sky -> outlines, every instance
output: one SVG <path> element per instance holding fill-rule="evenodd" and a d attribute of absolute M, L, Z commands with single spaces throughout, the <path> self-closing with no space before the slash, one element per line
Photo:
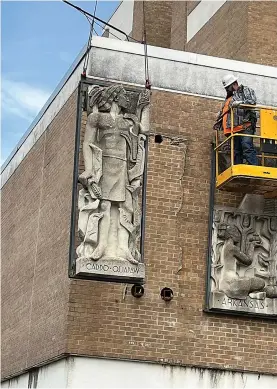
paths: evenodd
<path fill-rule="evenodd" d="M 90 25 L 82 14 L 60 1 L 17 1 L 1 0 L 1 114 L 1 165 L 3 164 L 22 136 L 26 131 L 38 113 L 83 47 L 87 44 Z M 98 1 L 96 15 L 100 18 L 107 21 L 118 5 L 120 1 Z M 94 11 L 95 1 L 72 1 L 71 2 L 91 13 Z M 95 26 L 98 33 L 101 33 L 101 27 Z"/>

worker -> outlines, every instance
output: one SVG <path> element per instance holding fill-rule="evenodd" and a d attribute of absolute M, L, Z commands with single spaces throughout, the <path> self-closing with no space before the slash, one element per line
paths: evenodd
<path fill-rule="evenodd" d="M 231 114 L 230 107 L 234 108 L 233 133 L 237 133 L 249 135 L 254 135 L 256 128 L 256 124 L 257 120 L 255 111 L 250 109 L 245 109 L 238 107 L 243 104 L 252 105 L 256 105 L 256 96 L 254 90 L 246 86 L 240 85 L 238 83 L 238 79 L 233 74 L 229 74 L 223 77 L 222 82 L 227 94 L 224 104 L 220 112 L 216 122 L 215 129 L 223 129 L 225 135 L 228 136 L 231 134 Z M 256 151 L 253 144 L 253 138 L 250 136 L 234 136 L 234 164 L 242 164 L 244 159 L 250 165 L 258 165 Z"/>

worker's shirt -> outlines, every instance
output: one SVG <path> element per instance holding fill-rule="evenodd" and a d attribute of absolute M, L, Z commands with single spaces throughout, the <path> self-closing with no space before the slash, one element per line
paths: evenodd
<path fill-rule="evenodd" d="M 230 98 L 227 98 L 223 107 L 222 112 L 223 117 L 222 122 L 222 123 L 224 134 L 227 134 L 231 132 L 230 128 L 228 128 L 227 123 L 228 114 L 226 113 L 228 112 L 230 103 L 232 99 L 232 97 L 228 97 Z"/>
<path fill-rule="evenodd" d="M 234 93 L 232 97 L 228 98 L 225 102 L 222 110 L 222 114 L 228 111 L 231 102 L 236 101 L 243 101 L 243 104 L 247 104 L 252 105 L 256 104 L 256 99 L 255 92 L 250 88 L 244 86 L 240 86 L 238 90 Z M 233 132 L 238 132 L 242 130 L 251 126 L 250 116 L 250 111 L 246 109 L 239 108 L 235 108 L 233 111 L 234 116 L 233 119 L 234 126 L 233 128 Z M 231 115 L 230 110 L 223 118 L 222 126 L 225 134 L 231 134 Z"/>
<path fill-rule="evenodd" d="M 227 112 L 228 112 L 231 101 L 233 101 L 232 97 L 229 97 L 225 102 L 222 113 L 223 113 L 223 123 L 222 123 L 224 134 L 227 135 L 231 133 L 231 127 L 228 127 L 228 116 Z M 249 127 L 251 124 L 250 122 L 246 122 L 246 123 L 239 125 L 233 127 L 233 133 L 239 132 L 240 131 L 245 128 Z"/>
<path fill-rule="evenodd" d="M 249 110 L 238 107 L 233 110 L 234 114 L 234 132 L 242 130 L 242 129 L 247 128 L 251 125 L 251 117 L 253 113 L 255 115 L 254 111 Z M 233 93 L 232 100 L 231 102 L 237 101 L 241 101 L 247 105 L 256 105 L 256 96 L 254 90 L 246 86 L 241 85 L 238 90 Z M 227 127 L 231 129 L 231 115 L 229 111 L 227 122 Z M 236 127 L 236 131 L 235 130 Z"/>

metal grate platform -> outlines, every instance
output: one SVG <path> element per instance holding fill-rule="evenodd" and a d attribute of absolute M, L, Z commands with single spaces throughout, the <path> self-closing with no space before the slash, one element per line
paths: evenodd
<path fill-rule="evenodd" d="M 277 198 L 277 169 L 270 167 L 259 166 L 245 165 L 242 164 L 238 165 L 234 165 L 225 170 L 224 172 L 218 175 L 216 183 L 216 187 L 221 190 L 248 194 L 272 195 L 272 198 Z"/>

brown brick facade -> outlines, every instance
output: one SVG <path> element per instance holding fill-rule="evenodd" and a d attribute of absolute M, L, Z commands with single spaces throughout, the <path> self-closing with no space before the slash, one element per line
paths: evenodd
<path fill-rule="evenodd" d="M 249 2 L 248 7 L 248 51 L 249 49 L 247 61 L 262 64 L 264 65 L 277 66 L 277 2 L 274 1 L 264 2 Z"/>
<path fill-rule="evenodd" d="M 200 2 L 201 1 L 180 1 L 180 3 L 187 3 L 187 15 L 189 15 L 195 8 Z"/>
<path fill-rule="evenodd" d="M 213 56 L 234 59 L 247 62 L 259 63 L 264 65 L 277 66 L 277 52 L 276 48 L 277 34 L 277 1 L 229 1 L 224 4 L 198 32 L 191 40 L 187 43 L 187 17 L 200 2 L 196 1 L 175 1 L 171 2 L 159 1 L 147 1 L 145 7 L 147 38 L 148 44 L 158 46 Z M 135 0 L 133 19 L 133 36 L 141 41 L 143 28 L 142 2 Z"/>
<path fill-rule="evenodd" d="M 151 130 L 163 135 L 165 140 L 160 144 L 156 144 L 152 134 L 149 146 L 145 253 L 146 269 L 145 295 L 140 299 L 135 299 L 130 292 L 129 285 L 78 280 L 72 281 L 70 294 L 68 352 L 86 355 L 145 360 L 162 363 L 185 364 L 217 368 L 224 368 L 276 373 L 276 324 L 271 321 L 222 315 L 207 314 L 203 312 L 204 303 L 209 205 L 210 167 L 210 147 L 213 120 L 220 103 L 214 100 L 161 92 L 154 92 L 152 98 Z M 217 198 L 218 203 L 233 206 L 238 205 L 241 197 L 222 193 Z M 174 292 L 174 299 L 169 303 L 164 302 L 159 295 L 162 287 L 171 287 Z"/>
<path fill-rule="evenodd" d="M 172 13 L 171 36 L 171 41 L 170 48 L 183 51 L 185 48 L 186 43 L 187 39 L 187 6 L 188 6 L 187 2 L 181 2 L 177 1 L 173 3 L 172 8 Z"/>
<path fill-rule="evenodd" d="M 247 61 L 248 55 L 248 40 L 247 36 L 248 32 L 248 2 L 246 1 L 240 2 L 226 2 L 185 46 L 185 50 L 189 52 L 193 52 L 213 56 Z"/>
<path fill-rule="evenodd" d="M 277 34 L 277 3 L 274 1 L 246 1 L 242 2 L 226 2 L 216 13 L 186 45 L 185 50 L 190 52 L 194 52 L 213 56 L 234 59 L 248 62 L 259 63 L 265 65 L 276 66 L 277 62 L 277 52 L 276 48 Z"/>
<path fill-rule="evenodd" d="M 171 35 L 172 2 L 168 1 L 144 1 L 145 19 L 145 23 L 147 34 L 147 40 L 148 44 L 156 46 L 165 47 L 170 47 Z M 143 36 L 143 31 L 144 27 L 143 20 L 143 6 L 142 1 L 134 1 L 133 23 L 132 36 L 138 40 L 142 40 Z"/>
<path fill-rule="evenodd" d="M 76 115 L 77 93 L 74 93 L 4 186 L 2 193 L 2 354 L 2 375 L 7 376 L 65 352 L 68 302 L 69 295 L 68 258 L 74 146 Z"/>
<path fill-rule="evenodd" d="M 145 360 L 156 362 L 215 368 L 277 373 L 276 348 L 276 323 L 265 320 L 204 313 L 205 286 L 209 206 L 209 198 L 212 126 L 221 102 L 216 100 L 171 93 L 154 91 L 152 97 L 151 132 L 164 135 L 162 144 L 156 144 L 152 133 L 149 143 L 145 253 L 146 271 L 145 294 L 140 300 L 132 297 L 129 285 L 82 280 L 69 280 L 67 276 L 74 144 L 76 113 L 76 93 L 72 96 L 6 184 L 3 191 L 3 225 L 5 243 L 3 250 L 3 346 L 2 375 L 6 376 L 65 353 L 105 357 Z M 217 197 L 217 203 L 233 206 L 239 205 L 241 197 L 220 192 Z M 160 292 L 163 287 L 173 288 L 174 297 L 168 304 L 161 299 Z M 23 242 L 21 246 L 14 245 L 15 241 Z"/>

